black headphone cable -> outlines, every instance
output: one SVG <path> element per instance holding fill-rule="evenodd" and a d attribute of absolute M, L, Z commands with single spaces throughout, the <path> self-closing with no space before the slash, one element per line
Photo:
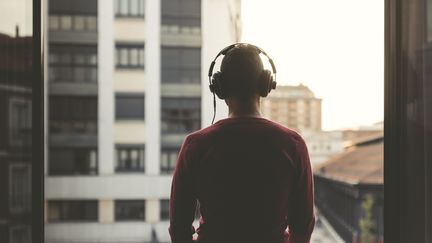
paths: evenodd
<path fill-rule="evenodd" d="M 211 122 L 212 126 L 214 123 L 216 111 L 216 103 L 215 92 L 211 92 L 213 93 L 213 109 L 214 115 L 213 113 L 212 124 Z M 209 82 L 211 85 L 211 78 L 209 75 Z"/>

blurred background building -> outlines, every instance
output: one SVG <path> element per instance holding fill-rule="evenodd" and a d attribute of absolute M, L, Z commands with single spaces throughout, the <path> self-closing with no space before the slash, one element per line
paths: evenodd
<path fill-rule="evenodd" d="M 2 195 L 0 198 L 0 242 L 30 242 L 32 237 L 31 230 L 32 215 L 31 208 L 32 204 L 31 183 L 32 160 L 32 67 L 33 39 L 31 35 L 27 36 L 20 36 L 20 31 L 17 24 L 15 36 L 4 33 L 0 33 L 0 152 L 0 191 Z"/>
<path fill-rule="evenodd" d="M 148 242 L 152 241 L 169 242 L 168 229 L 168 211 L 171 176 L 180 146 L 186 134 L 210 124 L 213 110 L 211 94 L 208 90 L 207 67 L 218 51 L 230 43 L 239 41 L 241 29 L 239 0 L 103 0 L 49 0 L 47 6 L 47 71 L 46 80 L 48 87 L 47 157 L 45 186 L 46 206 L 46 226 L 45 231 L 47 243 L 71 242 Z M 217 118 L 227 110 L 218 106 Z"/>
<path fill-rule="evenodd" d="M 302 84 L 296 86 L 290 85 L 278 85 L 277 89 L 271 92 L 268 97 L 262 100 L 262 110 L 263 116 L 295 130 L 296 131 L 301 133 L 309 131 L 321 131 L 321 99 L 316 97 L 312 91 L 306 86 Z"/>
<path fill-rule="evenodd" d="M 324 218 L 345 242 L 363 242 L 366 234 L 370 237 L 370 242 L 379 243 L 384 242 L 384 223 L 383 219 L 384 193 L 384 172 L 383 131 L 376 134 L 357 139 L 341 153 L 314 168 L 315 196 L 315 203 L 320 215 Z M 369 199 L 371 204 L 367 205 Z"/>

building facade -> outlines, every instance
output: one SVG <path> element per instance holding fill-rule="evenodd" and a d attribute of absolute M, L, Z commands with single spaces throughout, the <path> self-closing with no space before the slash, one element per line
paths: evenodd
<path fill-rule="evenodd" d="M 240 17 L 240 1 L 234 0 L 213 1 L 209 0 L 49 0 L 47 6 L 47 76 L 47 152 L 45 189 L 46 203 L 46 242 L 148 242 L 152 241 L 169 242 L 168 227 L 168 210 L 171 178 L 178 152 L 185 135 L 210 124 L 213 110 L 212 96 L 208 90 L 207 68 L 213 57 L 225 46 L 239 40 L 241 28 Z M 219 100 L 217 118 L 226 117 L 226 109 Z"/>
<path fill-rule="evenodd" d="M 11 36 L 2 32 L 0 36 L 0 145 L 0 190 L 3 194 L 0 198 L 0 238 L 2 242 L 30 242 L 32 237 L 31 232 L 32 214 L 31 210 L 32 204 L 31 183 L 32 173 L 32 87 L 33 83 L 32 74 L 32 65 L 33 41 L 32 36 L 20 36 L 18 26 L 16 26 L 16 36 Z"/>
<path fill-rule="evenodd" d="M 316 132 L 321 130 L 321 99 L 315 97 L 314 93 L 306 86 L 302 84 L 295 86 L 287 85 L 283 86 L 283 85 L 278 86 L 276 90 L 272 91 L 268 97 L 262 100 L 261 108 L 263 116 L 282 124 L 301 133 L 308 131 L 312 131 Z"/>

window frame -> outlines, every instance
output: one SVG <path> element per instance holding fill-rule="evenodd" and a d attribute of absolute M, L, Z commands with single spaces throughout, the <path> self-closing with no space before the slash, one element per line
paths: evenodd
<path fill-rule="evenodd" d="M 143 93 L 130 93 L 116 92 L 115 95 L 115 101 L 114 112 L 115 120 L 118 121 L 145 121 L 145 111 L 146 113 L 145 104 L 145 94 Z M 121 115 L 118 110 L 120 105 L 116 102 L 120 99 L 118 98 L 130 98 L 137 98 L 141 99 L 142 98 L 143 105 L 142 114 L 128 115 Z"/>
<path fill-rule="evenodd" d="M 160 199 L 159 202 L 160 206 L 160 210 L 159 215 L 161 221 L 168 221 L 170 217 L 169 215 L 170 207 L 170 199 Z M 163 210 L 166 209 L 168 210 Z M 165 206 L 167 207 L 164 207 Z"/>
<path fill-rule="evenodd" d="M 60 199 L 62 200 L 47 200 L 47 222 L 50 223 L 71 223 L 92 222 L 98 222 L 99 220 L 99 200 L 97 199 L 92 199 L 66 200 Z M 95 209 L 90 211 L 94 212 L 94 215 L 85 214 L 81 214 L 87 216 L 93 216 L 90 218 L 80 218 L 78 219 L 74 218 L 70 219 L 70 218 L 65 219 L 65 215 L 62 215 L 65 210 L 64 209 L 65 205 L 67 205 L 71 208 L 72 208 L 77 205 L 73 205 L 73 204 L 77 204 L 80 203 L 89 204 L 87 205 L 81 205 L 82 209 L 89 206 L 94 208 Z M 54 219 L 50 218 L 50 207 L 54 204 L 56 204 L 59 209 L 59 215 L 58 219 Z"/>
<path fill-rule="evenodd" d="M 24 229 L 26 232 L 26 237 L 27 241 L 25 242 L 31 242 L 32 236 L 32 234 L 31 227 L 24 225 L 13 225 L 15 226 L 11 226 L 9 230 L 10 239 L 9 240 L 10 243 L 17 243 L 17 242 L 14 238 L 15 234 L 13 232 L 16 230 L 20 230 Z"/>
<path fill-rule="evenodd" d="M 78 96 L 70 95 L 66 96 L 62 95 L 50 95 L 48 99 L 49 113 L 48 111 L 49 123 L 48 127 L 50 135 L 65 134 L 84 134 L 82 133 L 96 135 L 98 131 L 97 125 L 98 119 L 98 101 L 97 96 L 88 95 L 86 96 Z M 62 105 L 74 109 L 81 110 L 81 112 L 70 112 L 70 109 L 60 109 Z M 57 102 L 52 101 L 57 99 Z M 68 131 L 68 125 L 70 129 Z"/>
<path fill-rule="evenodd" d="M 144 19 L 145 17 L 145 0 L 115 0 L 114 3 L 114 13 L 115 18 L 120 18 L 118 19 L 125 18 Z M 137 1 L 138 5 L 138 10 L 137 14 L 132 14 L 131 11 L 131 5 L 132 7 L 131 1 Z M 121 3 L 122 1 L 127 2 L 127 13 L 125 14 L 121 13 Z"/>
<path fill-rule="evenodd" d="M 410 242 L 430 242 L 432 238 L 432 205 L 432 193 L 426 194 L 431 186 L 432 178 L 431 165 L 427 168 L 419 167 L 417 161 L 410 161 L 413 151 L 407 151 L 406 142 L 408 138 L 409 130 L 420 129 L 421 124 L 414 128 L 407 115 L 407 100 L 421 98 L 419 92 L 408 89 L 409 78 L 405 76 L 403 71 L 407 64 L 407 57 L 411 47 L 406 49 L 407 37 L 410 33 L 403 32 L 408 25 L 407 14 L 409 10 L 404 8 L 411 4 L 404 0 L 385 0 L 385 19 L 384 88 L 384 205 L 384 238 L 386 242 L 405 243 L 408 238 Z M 423 141 L 425 146 L 427 139 L 432 140 L 432 133 L 427 134 L 423 127 L 423 137 L 418 137 L 419 142 Z M 415 191 L 423 193 L 416 200 L 406 195 L 407 191 Z M 418 148 L 417 154 L 421 154 L 422 148 Z M 421 2 L 412 1 L 418 4 L 427 2 Z M 416 16 L 420 18 L 425 16 Z"/>
<path fill-rule="evenodd" d="M 118 70 L 144 70 L 145 68 L 145 43 L 129 42 L 117 42 L 115 45 L 115 69 Z M 121 61 L 121 51 L 126 51 L 127 55 L 127 63 L 122 65 Z M 132 64 L 132 56 L 131 51 L 134 50 L 138 51 L 137 56 L 137 64 Z"/>
<path fill-rule="evenodd" d="M 115 173 L 145 173 L 145 153 L 146 153 L 144 144 L 116 144 L 115 147 L 115 169 L 114 167 Z M 138 149 L 138 161 L 139 159 L 138 164 L 142 165 L 137 168 L 119 168 L 119 160 L 121 155 L 119 154 L 119 150 L 127 150 L 129 160 L 131 156 L 130 154 L 132 150 L 137 149 Z"/>
<path fill-rule="evenodd" d="M 98 150 L 97 146 L 85 147 L 78 147 L 74 146 L 66 147 L 61 146 L 63 147 L 50 147 L 48 152 L 49 156 L 48 162 L 47 175 L 55 177 L 56 176 L 96 176 L 100 173 L 98 173 L 99 167 L 98 154 Z M 54 150 L 59 150 L 64 152 L 66 150 L 72 150 L 74 151 L 70 153 L 78 154 L 82 156 L 84 151 L 89 154 L 85 154 L 88 156 L 91 156 L 91 153 L 94 153 L 96 157 L 96 164 L 95 168 L 91 168 L 89 165 L 89 170 L 85 173 L 81 173 L 80 171 L 76 169 L 77 164 L 76 165 L 76 160 L 73 161 L 73 166 L 76 170 L 70 171 L 68 172 L 70 173 L 63 173 L 53 172 L 52 166 L 53 162 L 52 154 L 50 152 Z"/>
<path fill-rule="evenodd" d="M 201 116 L 202 112 L 201 101 L 201 97 L 186 97 L 188 98 L 183 97 L 179 98 L 180 97 L 161 97 L 161 134 L 183 134 L 192 132 L 201 129 Z M 178 125 L 175 129 L 169 128 L 169 124 L 173 124 L 173 123 L 181 125 L 182 122 L 189 122 L 193 126 L 194 123 L 197 123 L 198 125 L 190 130 L 185 129 L 185 130 L 179 129 L 182 127 Z M 174 107 L 164 107 L 164 100 L 167 101 L 171 100 L 175 102 L 177 106 L 175 110 L 178 114 L 177 116 L 171 116 L 167 115 L 167 113 L 174 111 Z M 183 113 L 184 111 L 191 112 L 196 112 L 196 108 L 199 109 L 197 117 L 185 117 Z M 187 102 L 188 101 L 197 102 L 198 106 L 190 108 L 183 104 Z"/>
<path fill-rule="evenodd" d="M 45 127 L 44 118 L 46 114 L 45 109 L 45 96 L 44 71 L 44 62 L 45 46 L 42 41 L 46 38 L 42 23 L 44 23 L 44 14 L 48 11 L 44 1 L 40 0 L 32 0 L 32 27 L 33 31 L 32 70 L 34 80 L 32 83 L 32 112 L 39 115 L 37 120 L 32 114 L 32 183 L 31 187 L 32 193 L 32 207 L 31 234 L 33 242 L 44 242 L 45 234 L 45 201 L 44 178 L 45 144 Z"/>
<path fill-rule="evenodd" d="M 54 70 L 58 72 L 62 69 L 70 71 L 70 78 L 61 77 L 64 75 L 59 75 L 60 78 L 53 79 L 52 75 L 48 75 L 49 80 L 47 81 L 50 83 L 67 83 L 90 84 L 98 84 L 98 54 L 97 45 L 89 44 L 50 44 L 51 49 L 49 54 L 48 63 L 49 70 Z M 81 69 L 86 70 L 86 75 L 89 76 L 82 79 L 76 77 L 76 73 L 77 69 Z M 69 62 L 64 61 L 51 61 L 55 54 L 59 60 L 60 59 L 69 56 Z M 79 63 L 77 60 L 79 55 L 84 56 L 86 63 Z M 91 59 L 93 58 L 93 54 L 95 63 L 92 63 Z M 94 79 L 92 78 L 94 71 Z"/>
<path fill-rule="evenodd" d="M 401 119 L 400 103 L 398 100 L 402 89 L 401 85 L 401 81 L 398 77 L 396 71 L 400 61 L 400 40 L 396 40 L 400 34 L 400 28 L 401 24 L 400 16 L 402 9 L 402 5 L 400 0 L 385 0 L 385 12 L 386 26 L 385 34 L 386 38 L 385 43 L 385 111 L 384 127 L 385 132 L 385 199 L 385 237 L 388 242 L 400 242 L 400 238 L 402 234 L 408 235 L 410 232 L 401 230 L 401 223 L 405 222 L 401 211 L 400 194 L 399 190 L 401 179 L 406 179 L 400 170 L 403 163 L 402 158 L 395 153 L 400 147 L 398 142 L 402 136 L 403 130 Z M 38 119 L 32 119 L 33 134 L 32 143 L 33 160 L 32 173 L 32 191 L 33 195 L 32 214 L 32 236 L 35 242 L 44 242 L 44 170 L 43 163 L 45 155 L 44 150 L 45 131 L 43 118 L 45 114 L 44 102 L 45 92 L 45 87 L 42 82 L 44 80 L 43 65 L 44 46 L 41 41 L 45 38 L 42 26 L 43 14 L 46 7 L 40 0 L 33 0 L 33 55 L 32 59 L 33 63 L 33 74 L 34 80 L 32 90 L 33 88 L 33 114 L 38 114 Z M 419 210 L 414 205 L 407 210 L 412 209 Z M 429 224 L 422 228 L 427 229 L 432 226 Z"/>
<path fill-rule="evenodd" d="M 195 28 L 197 27 L 201 29 L 202 21 L 202 2 L 199 0 L 173 0 L 175 1 L 169 0 L 161 0 L 161 26 L 178 26 L 181 28 L 187 27 L 191 28 Z M 188 2 L 188 1 L 196 4 L 200 4 L 198 12 L 194 14 L 186 13 L 182 12 L 181 10 L 183 7 L 184 2 Z M 173 12 L 168 11 L 168 13 L 164 11 L 164 1 L 170 1 L 172 6 L 172 2 L 177 2 L 177 7 L 176 11 L 171 11 Z M 194 22 L 199 24 L 186 24 L 189 22 Z M 175 24 L 169 24 L 171 23 L 177 23 Z"/>
<path fill-rule="evenodd" d="M 170 46 L 162 45 L 161 50 L 161 66 L 160 64 L 161 71 L 161 84 L 180 84 L 201 85 L 201 78 L 202 64 L 201 66 L 202 58 L 202 47 Z M 185 57 L 189 54 L 194 54 L 193 51 L 199 52 L 199 60 L 195 63 L 189 63 L 187 64 L 183 62 L 183 59 L 189 59 Z M 164 56 L 167 54 L 175 55 L 175 63 L 166 63 Z M 176 79 L 171 80 L 170 75 L 166 75 L 174 72 L 178 74 L 174 75 Z M 194 78 L 192 79 L 185 79 L 189 81 L 180 80 L 184 77 L 188 77 L 189 76 Z M 183 75 L 189 72 L 191 74 L 196 73 L 197 75 Z M 173 58 L 168 57 L 169 62 L 173 62 Z M 188 51 L 192 51 L 192 53 L 187 53 Z M 173 53 L 168 53 L 171 51 Z"/>
<path fill-rule="evenodd" d="M 9 131 L 9 145 L 14 146 L 31 146 L 31 144 L 25 144 L 31 139 L 26 139 L 25 135 L 26 136 L 31 136 L 30 132 L 32 131 L 32 101 L 27 97 L 12 96 L 9 100 L 9 127 L 11 128 Z M 25 112 L 26 120 L 25 118 L 24 123 L 18 124 L 14 119 L 17 114 L 15 109 L 16 105 L 22 106 L 26 109 Z M 19 133 L 24 132 L 24 135 Z"/>
<path fill-rule="evenodd" d="M 116 199 L 114 202 L 114 222 L 144 222 L 146 219 L 146 201 L 143 199 Z M 123 217 L 119 217 L 118 212 L 118 206 L 120 206 L 120 204 L 129 204 L 127 203 L 136 204 L 140 204 L 142 207 L 142 217 L 128 218 L 124 217 L 124 215 L 121 216 Z M 137 209 L 132 209 L 135 210 Z"/>
<path fill-rule="evenodd" d="M 32 178 L 31 170 L 32 172 L 32 166 L 30 163 L 18 162 L 12 162 L 9 166 L 9 196 L 8 194 L 9 200 L 9 212 L 13 214 L 23 213 L 28 212 L 26 213 L 30 212 L 32 203 L 31 190 L 32 190 L 31 186 Z M 14 168 L 25 168 L 27 171 L 29 177 L 27 181 L 26 180 L 27 185 L 26 186 L 28 191 L 21 194 L 25 195 L 24 196 L 24 201 L 23 204 L 26 204 L 21 207 L 17 207 L 17 205 L 11 201 L 15 199 L 12 196 L 14 189 L 13 181 L 14 181 L 12 177 L 13 173 L 12 172 Z M 26 194 L 29 198 L 25 198 Z"/>
<path fill-rule="evenodd" d="M 174 172 L 176 164 L 180 150 L 180 147 L 178 146 L 166 146 L 162 145 L 161 148 L 160 161 L 161 159 L 160 166 L 160 173 L 164 175 L 170 175 Z M 167 153 L 167 162 L 165 166 L 163 162 L 163 157 L 164 153 Z M 177 155 L 174 157 L 176 157 L 174 161 L 171 161 L 171 156 L 174 156 L 172 155 Z M 170 166 L 171 164 L 172 166 L 172 167 Z"/>
<path fill-rule="evenodd" d="M 85 13 L 80 14 L 60 13 L 50 13 L 48 17 L 48 31 L 57 32 L 70 32 L 89 33 L 93 33 L 98 31 L 97 19 L 97 15 L 91 14 L 83 14 Z M 63 29 L 62 26 L 62 17 L 70 17 L 71 19 L 71 24 L 69 29 Z M 78 18 L 84 18 L 83 27 L 85 28 L 79 30 L 76 26 L 76 19 Z M 53 20 L 56 20 L 57 24 L 57 28 L 52 28 L 52 24 L 51 26 Z M 96 25 L 95 24 L 93 29 L 92 27 L 94 26 L 90 24 L 90 20 L 93 20 Z"/>

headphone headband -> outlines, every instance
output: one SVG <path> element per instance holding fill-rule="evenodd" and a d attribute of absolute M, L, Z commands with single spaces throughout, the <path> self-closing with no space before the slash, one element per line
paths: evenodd
<path fill-rule="evenodd" d="M 264 50 L 257 46 L 251 44 L 245 43 L 234 43 L 222 49 L 216 56 L 211 63 L 208 72 L 209 83 L 209 87 L 211 91 L 213 94 L 213 105 L 214 111 L 213 115 L 212 124 L 213 124 L 216 114 L 216 102 L 215 93 L 218 91 L 215 91 L 215 85 L 212 81 L 213 71 L 217 58 L 222 55 L 226 55 L 229 51 L 237 46 L 244 44 L 248 45 L 253 47 L 259 52 L 258 55 L 262 53 L 262 54 L 266 56 L 271 66 L 274 75 L 274 79 L 271 78 L 271 74 L 270 71 L 266 70 L 263 71 L 264 75 L 267 75 L 268 79 L 267 78 L 268 81 L 266 85 L 268 87 L 263 87 L 267 90 L 264 95 L 262 93 L 261 96 L 263 97 L 267 96 L 271 89 L 275 89 L 276 87 L 276 69 L 275 65 L 273 61 L 267 54 Z M 218 94 L 218 97 L 221 98 L 220 94 Z M 219 74 L 221 73 L 217 73 L 215 74 Z"/>
<path fill-rule="evenodd" d="M 244 44 L 254 47 L 255 49 L 259 51 L 259 55 L 260 54 L 262 53 L 265 57 L 266 56 L 272 68 L 273 73 L 275 76 L 275 80 L 276 78 L 276 69 L 275 65 L 273 61 L 263 49 L 255 45 L 246 43 L 234 43 L 222 49 L 215 57 L 210 65 L 208 72 L 208 77 L 211 78 L 213 74 L 213 72 L 214 66 L 218 57 L 222 55 L 226 55 L 229 51 L 237 46 Z"/>

